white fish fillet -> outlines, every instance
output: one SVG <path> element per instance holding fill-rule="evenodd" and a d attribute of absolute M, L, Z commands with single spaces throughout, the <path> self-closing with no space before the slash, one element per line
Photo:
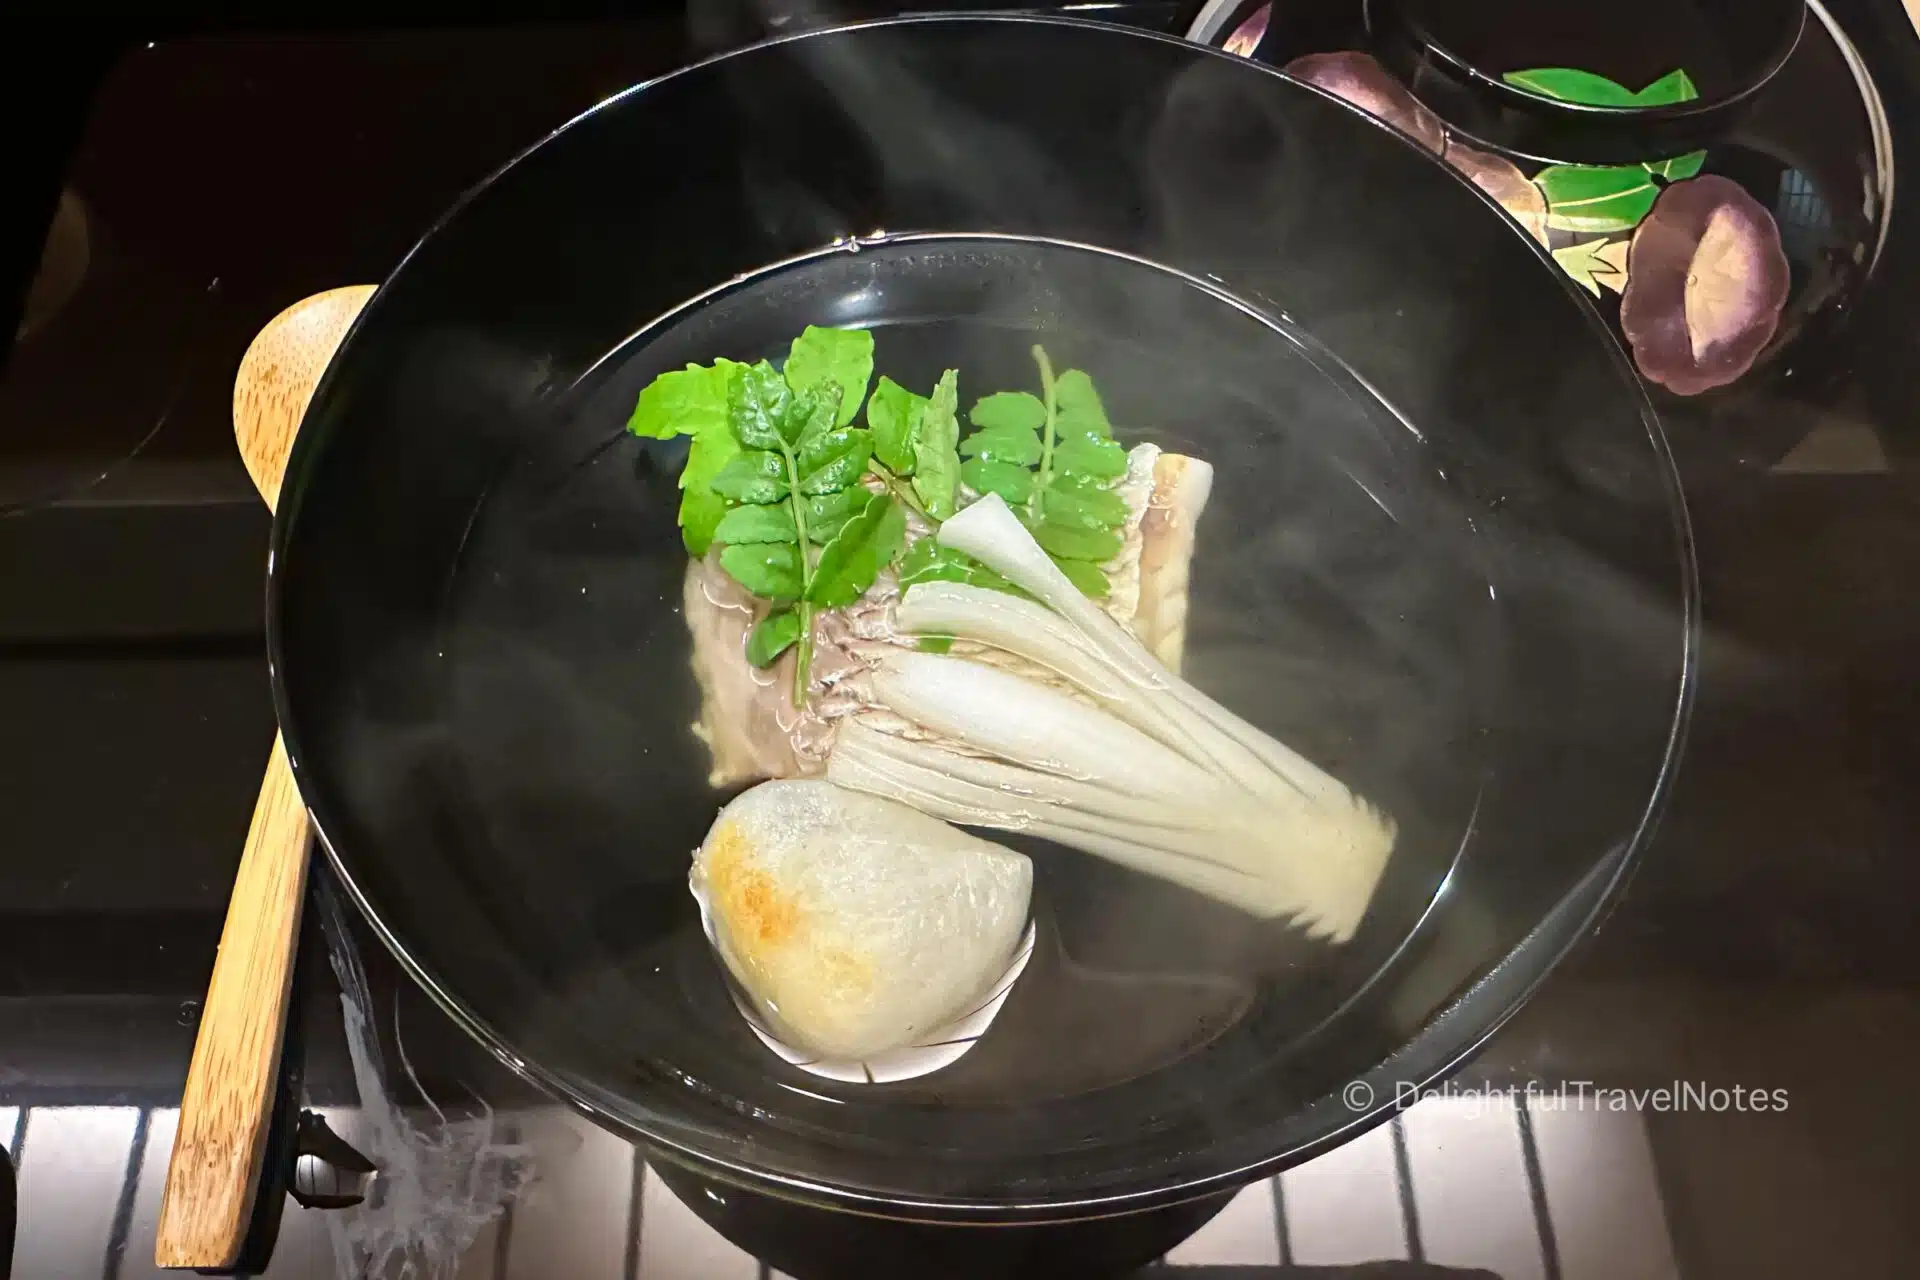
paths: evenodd
<path fill-rule="evenodd" d="M 892 801 L 810 779 L 762 783 L 724 807 L 695 857 L 689 883 L 707 905 L 722 960 L 769 1028 L 789 1044 L 829 1057 L 863 1059 L 912 1042 L 918 1033 L 954 1020 L 989 995 L 1021 939 L 1028 913 L 1033 876 L 1029 859 Z"/>
<path fill-rule="evenodd" d="M 860 644 L 895 642 L 890 616 L 897 596 L 890 573 L 854 606 L 822 615 L 816 623 L 812 691 L 805 711 L 791 706 L 792 653 L 766 670 L 756 670 L 745 660 L 745 638 L 766 608 L 720 569 L 715 555 L 689 563 L 683 591 L 683 614 L 693 642 L 692 665 L 701 693 L 701 716 L 692 729 L 712 755 L 708 783 L 718 790 L 766 778 L 813 776 L 823 771 L 838 719 L 855 709 L 855 700 L 838 689 L 839 682 L 859 666 L 854 654 Z M 1114 586 L 1106 609 L 1170 668 L 1178 671 L 1184 646 L 1188 590 L 1195 526 L 1211 491 L 1212 467 L 1205 462 L 1143 443 L 1129 452 L 1129 472 L 1116 488 L 1130 508 L 1122 552 L 1104 568 Z M 1028 675 L 1042 674 L 1016 659 L 964 642 L 954 652 Z M 916 518 L 909 522 L 912 537 L 927 530 Z"/>
<path fill-rule="evenodd" d="M 1210 497 L 1214 470 L 1209 463 L 1184 455 L 1161 452 L 1155 460 L 1148 509 L 1141 522 L 1140 586 L 1132 626 L 1135 635 L 1169 670 L 1179 673 L 1182 663 L 1188 613 L 1188 589 L 1198 521 Z"/>

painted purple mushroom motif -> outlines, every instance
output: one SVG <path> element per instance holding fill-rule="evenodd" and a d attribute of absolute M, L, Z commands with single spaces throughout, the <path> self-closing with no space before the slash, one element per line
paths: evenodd
<path fill-rule="evenodd" d="M 1634 234 L 1628 254 L 1628 278 L 1621 300 L 1620 323 L 1641 373 L 1679 395 L 1693 395 L 1728 384 L 1747 372 L 1773 337 L 1789 290 L 1789 267 L 1772 215 L 1739 185 L 1719 176 L 1701 176 L 1669 185 Z"/>
<path fill-rule="evenodd" d="M 1355 50 L 1302 56 L 1282 68 L 1289 75 L 1320 87 L 1399 130 L 1432 152 L 1443 155 L 1447 162 L 1494 198 L 1538 240 L 1547 243 L 1546 198 L 1519 168 L 1498 156 L 1465 145 L 1448 137 L 1443 124 L 1370 55 Z"/>
<path fill-rule="evenodd" d="M 1285 73 L 1324 89 L 1406 134 L 1486 192 L 1549 252 L 1556 264 L 1595 299 L 1620 294 L 1619 325 L 1642 375 L 1677 395 L 1692 396 L 1727 385 L 1751 370 L 1774 338 L 1790 290 L 1790 271 L 1778 228 L 1770 212 L 1734 181 L 1700 173 L 1709 156 L 1702 151 L 1631 165 L 1550 164 L 1529 175 L 1503 156 L 1465 145 L 1370 54 L 1350 50 L 1306 55 L 1284 65 Z M 1589 72 L 1566 67 L 1510 73 L 1507 80 L 1534 93 L 1574 102 L 1612 106 L 1656 106 L 1692 100 L 1698 92 L 1685 70 L 1677 70 L 1636 91 Z"/>
<path fill-rule="evenodd" d="M 1282 72 L 1334 94 L 1414 139 L 1425 148 L 1439 155 L 1447 144 L 1443 124 L 1373 57 L 1357 50 L 1305 55 L 1286 64 Z"/>
<path fill-rule="evenodd" d="M 1467 146 L 1449 137 L 1443 157 L 1448 164 L 1492 197 L 1543 246 L 1549 245 L 1549 204 L 1540 188 L 1517 167 L 1502 157 Z"/>

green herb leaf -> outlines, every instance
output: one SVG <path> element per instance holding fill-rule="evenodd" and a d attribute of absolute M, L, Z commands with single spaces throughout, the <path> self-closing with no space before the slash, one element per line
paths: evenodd
<path fill-rule="evenodd" d="M 746 646 L 746 656 L 750 664 L 758 669 L 769 665 L 798 640 L 801 632 L 801 620 L 795 610 L 783 609 L 769 614 L 758 623 L 749 634 Z"/>
<path fill-rule="evenodd" d="M 1635 104 L 1644 107 L 1671 105 L 1694 100 L 1700 97 L 1697 88 L 1684 69 L 1676 69 L 1648 85 L 1634 95 Z"/>
<path fill-rule="evenodd" d="M 1083 437 L 1095 439 L 1112 440 L 1111 427 L 1101 401 L 1089 375 L 1078 369 L 1069 369 L 1060 375 L 1055 385 L 1056 430 L 1062 439 Z"/>
<path fill-rule="evenodd" d="M 713 490 L 712 483 L 718 474 L 740 454 L 740 448 L 729 424 L 723 420 L 719 425 L 707 427 L 695 435 L 679 481 L 682 493 L 679 517 L 684 542 L 690 554 L 697 558 L 705 555 L 711 543 L 715 528 L 728 510 L 725 498 Z"/>
<path fill-rule="evenodd" d="M 776 502 L 787 496 L 789 488 L 784 459 L 777 452 L 755 450 L 740 453 L 724 464 L 712 478 L 710 486 L 714 492 L 737 502 L 759 504 Z"/>
<path fill-rule="evenodd" d="M 1054 449 L 1053 468 L 1055 472 L 1106 479 L 1112 479 L 1124 475 L 1127 467 L 1126 451 L 1112 439 L 1111 428 L 1102 403 L 1089 376 L 1081 370 L 1069 370 L 1060 375 L 1055 388 L 1057 442 Z"/>
<path fill-rule="evenodd" d="M 785 381 L 795 392 L 808 390 L 829 380 L 839 385 L 841 397 L 833 424 L 844 427 L 854 419 L 866 394 L 873 367 L 874 338 L 869 331 L 809 326 L 792 344 L 785 368 Z"/>
<path fill-rule="evenodd" d="M 954 642 L 954 637 L 929 635 L 918 637 L 916 647 L 921 651 L 936 654 L 946 654 L 951 650 Z"/>
<path fill-rule="evenodd" d="M 962 552 L 941 546 L 933 536 L 924 536 L 913 543 L 900 560 L 898 577 L 903 590 L 919 583 L 933 581 L 957 582 L 1018 595 L 1026 594 L 1001 575 Z"/>
<path fill-rule="evenodd" d="M 1698 150 L 1662 161 L 1646 163 L 1644 167 L 1651 173 L 1669 182 L 1680 181 L 1698 175 L 1704 164 L 1708 154 L 1705 150 Z"/>
<path fill-rule="evenodd" d="M 810 496 L 805 499 L 807 530 L 809 541 L 817 545 L 824 545 L 832 539 L 852 516 L 863 510 L 870 495 L 864 487 L 854 486 L 831 493 Z"/>
<path fill-rule="evenodd" d="M 1083 593 L 1098 598 L 1109 594 L 1111 587 L 1098 564 L 1118 554 L 1128 513 L 1124 499 L 1113 491 L 1113 482 L 1128 471 L 1127 451 L 1112 439 L 1111 424 L 1091 378 L 1081 370 L 1067 370 L 1056 377 L 1043 349 L 1036 347 L 1033 353 L 1040 372 L 1043 398 L 1023 393 L 996 393 L 977 402 L 969 417 L 977 428 L 959 447 L 968 457 L 961 475 L 974 490 L 1001 494 L 1032 531 L 1040 544 Z M 929 565 L 922 572 L 933 573 L 938 566 Z"/>
<path fill-rule="evenodd" d="M 1635 93 L 1615 81 L 1588 71 L 1571 68 L 1542 68 L 1505 73 L 1502 78 L 1508 84 L 1542 97 L 1585 105 L 1608 107 L 1630 107 L 1643 104 Z"/>
<path fill-rule="evenodd" d="M 1082 438 L 1063 442 L 1056 446 L 1054 457 L 1054 467 L 1061 472 L 1105 480 L 1112 480 L 1124 475 L 1127 469 L 1127 451 L 1115 442 Z"/>
<path fill-rule="evenodd" d="M 783 438 L 796 449 L 803 449 L 811 442 L 831 432 L 836 424 L 836 413 L 840 397 L 837 383 L 830 380 L 821 383 L 806 391 L 795 394 L 782 430 Z"/>
<path fill-rule="evenodd" d="M 847 428 L 829 432 L 812 440 L 799 450 L 797 457 L 801 493 L 808 495 L 820 495 L 844 489 L 853 484 L 866 469 L 871 450 L 871 435 L 866 429 Z"/>
<path fill-rule="evenodd" d="M 797 546 L 789 544 L 745 544 L 725 547 L 721 553 L 721 564 L 725 571 L 754 595 L 777 601 L 797 600 L 803 594 L 804 582 L 801 554 Z"/>
<path fill-rule="evenodd" d="M 727 545 L 778 543 L 794 543 L 798 540 L 793 511 L 788 505 L 744 505 L 733 508 L 720 521 L 713 534 L 713 539 Z"/>
<path fill-rule="evenodd" d="M 1083 594 L 1091 598 L 1104 599 L 1111 593 L 1111 585 L 1102 569 L 1092 561 L 1064 558 L 1055 560 L 1056 565 L 1074 586 Z"/>
<path fill-rule="evenodd" d="M 706 554 L 714 528 L 726 512 L 726 500 L 711 490 L 712 479 L 740 450 L 729 420 L 729 390 L 734 373 L 745 366 L 722 358 L 709 367 L 694 365 L 659 376 L 641 392 L 627 430 L 643 437 L 665 439 L 680 435 L 692 436 L 692 443 L 678 481 L 682 492 L 679 515 L 684 543 L 695 558 Z"/>
<path fill-rule="evenodd" d="M 1041 494 L 1039 511 L 1047 523 L 1094 531 L 1112 530 L 1124 525 L 1128 515 L 1128 509 L 1123 498 L 1111 489 L 1056 483 Z"/>
<path fill-rule="evenodd" d="M 822 608 L 835 608 L 850 604 L 872 586 L 878 575 L 899 553 L 906 529 L 905 510 L 886 493 L 871 494 L 865 508 L 855 515 L 823 549 L 806 595 L 809 603 Z"/>
<path fill-rule="evenodd" d="M 1542 170 L 1534 179 L 1549 203 L 1548 225 L 1552 228 L 1586 234 L 1611 234 L 1633 228 L 1646 215 L 1660 192 L 1644 166 L 1610 167 L 1555 165 Z"/>
<path fill-rule="evenodd" d="M 920 581 L 941 580 L 958 581 L 963 579 L 936 573 L 932 570 L 946 562 L 947 557 L 960 556 L 961 553 L 941 547 L 934 536 L 921 536 L 907 548 L 899 564 L 899 583 L 903 589 Z"/>
<path fill-rule="evenodd" d="M 1033 492 L 1034 474 L 1024 466 L 977 456 L 961 465 L 961 478 L 980 494 L 997 493 L 1012 506 L 1026 503 Z"/>
<path fill-rule="evenodd" d="M 792 409 L 792 394 L 783 377 L 765 360 L 751 366 L 736 366 L 729 387 L 729 416 L 735 434 L 742 445 L 750 449 L 778 449 L 786 440 L 783 431 Z"/>
<path fill-rule="evenodd" d="M 942 375 L 921 417 L 914 440 L 915 470 L 911 483 L 928 515 L 938 522 L 951 517 L 957 510 L 955 497 L 959 479 L 957 403 L 957 370 L 949 369 Z"/>
<path fill-rule="evenodd" d="M 913 439 L 928 400 L 883 376 L 879 380 L 867 404 L 867 422 L 873 438 L 873 455 L 898 476 L 910 476 L 914 469 Z"/>
<path fill-rule="evenodd" d="M 689 364 L 685 369 L 662 374 L 642 389 L 626 428 L 636 436 L 663 439 L 684 435 L 699 436 L 710 430 L 726 430 L 728 421 L 728 388 L 732 369 L 740 367 L 731 361 L 721 360 L 710 367 Z"/>
<path fill-rule="evenodd" d="M 1119 553 L 1124 543 L 1123 535 L 1113 530 L 1089 529 L 1042 519 L 1031 528 L 1035 541 L 1057 561 L 1074 560 L 1105 562 Z"/>
<path fill-rule="evenodd" d="M 704 556 L 712 544 L 715 529 L 728 510 L 726 500 L 704 485 L 683 490 L 678 516 L 684 544 L 689 554 L 696 559 Z"/>
<path fill-rule="evenodd" d="M 1037 397 L 1025 392 L 1000 392 L 987 396 L 976 402 L 969 415 L 971 424 L 981 431 L 1004 430 L 1037 433 L 1044 427 L 1046 413 L 1044 403 Z"/>
<path fill-rule="evenodd" d="M 1043 451 L 1041 440 L 1035 431 L 1027 428 L 995 426 L 977 430 L 961 443 L 960 451 L 963 456 L 1025 467 L 1040 461 Z"/>

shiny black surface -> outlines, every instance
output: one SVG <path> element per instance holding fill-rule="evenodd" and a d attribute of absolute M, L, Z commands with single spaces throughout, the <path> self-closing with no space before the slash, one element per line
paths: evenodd
<path fill-rule="evenodd" d="M 1803 0 L 1564 0 L 1550 5 L 1521 0 L 1478 0 L 1470 5 L 1441 0 L 1367 0 L 1367 21 L 1383 61 L 1426 103 L 1461 131 L 1485 144 L 1531 158 L 1593 164 L 1621 164 L 1663 159 L 1725 139 L 1792 54 L 1809 19 Z M 1653 107 L 1607 107 L 1559 101 L 1517 88 L 1502 79 L 1510 71 L 1570 67 L 1602 75 L 1636 90 L 1677 69 L 1686 69 L 1700 95 L 1690 102 Z"/>
<path fill-rule="evenodd" d="M 661 1165 L 661 1178 L 702 1218 L 771 1268 L 799 1280 L 886 1280 L 908 1273 L 931 1280 L 967 1280 L 987 1274 L 1012 1280 L 1093 1280 L 1131 1274 L 1155 1261 L 1221 1211 L 1232 1196 L 1228 1192 L 1130 1216 L 1035 1226 L 1004 1226 L 986 1230 L 837 1215 L 830 1229 L 822 1230 L 820 1213 L 806 1206 L 709 1180 L 678 1166 Z"/>
<path fill-rule="evenodd" d="M 1029 20 L 952 19 L 862 27 L 758 47 L 623 95 L 527 154 L 438 225 L 369 304 L 319 388 L 290 463 L 276 528 L 269 634 L 290 758 L 343 878 L 410 968 L 501 1054 L 614 1124 L 733 1176 L 819 1198 L 949 1215 L 1078 1213 L 1177 1200 L 1312 1154 L 1357 1123 L 1334 1091 L 1357 1076 L 1426 1079 L 1479 1042 L 1555 959 L 1622 872 L 1663 789 L 1688 702 L 1697 616 L 1688 532 L 1664 445 L 1641 393 L 1590 311 L 1536 247 L 1443 164 L 1345 104 L 1241 60 L 1111 28 Z M 777 1067 L 732 1021 L 680 880 L 716 804 L 692 740 L 670 465 L 621 432 L 625 408 L 650 375 L 714 351 L 761 355 L 813 317 L 881 326 L 881 369 L 921 383 L 940 352 L 1002 386 L 1033 339 L 1100 373 L 1117 412 L 1167 427 L 1221 470 L 1210 522 L 1243 542 L 1238 571 L 1198 568 L 1193 673 L 1239 710 L 1327 762 L 1401 818 L 1403 843 L 1367 926 L 1332 956 L 1120 884 L 1085 907 L 1081 955 L 1103 933 L 1244 939 L 1219 962 L 1189 949 L 1187 967 L 1253 985 L 1252 1009 L 1188 1055 L 1109 1053 L 1111 1073 L 1071 1088 L 1024 1080 L 1017 1028 L 1000 1026 L 1001 1080 L 978 1058 L 926 1088 L 833 1089 Z M 643 322 L 722 282 L 871 229 L 1063 237 L 1182 270 L 1268 316 L 1267 327 L 1165 274 L 1077 251 L 885 240 L 768 274 L 634 341 L 606 388 L 575 382 Z M 1573 926 L 1534 941 L 1500 989 L 1449 1010 L 1552 914 Z M 1116 973 L 1159 977 L 1152 946 L 1108 947 Z M 1398 236 L 1389 192 L 1422 208 L 1421 234 Z M 1036 980 L 1013 1003 L 1048 999 Z"/>
<path fill-rule="evenodd" d="M 438 211 L 509 153 L 616 88 L 701 52 L 677 15 L 576 28 L 179 41 L 127 53 L 82 121 L 36 87 L 27 142 L 84 137 L 69 176 L 118 246 L 65 315 L 90 342 L 21 342 L 0 379 L 1 397 L 25 362 L 47 360 L 45 400 L 0 408 L 0 464 L 9 484 L 49 464 L 76 481 L 65 497 L 0 520 L 0 672 L 8 718 L 0 758 L 0 1105 L 175 1104 L 224 904 L 272 729 L 260 622 L 268 521 L 233 453 L 226 407 L 232 371 L 253 330 L 306 291 L 383 276 Z M 1656 1084 L 1678 1076 L 1791 1086 L 1794 1108 L 1781 1118 L 1652 1116 L 1667 1220 L 1688 1277 L 1905 1275 L 1920 1247 L 1912 1150 L 1920 1125 L 1907 1075 L 1920 1046 L 1920 951 L 1912 940 L 1912 903 L 1920 890 L 1914 655 L 1920 651 L 1920 493 L 1915 480 L 1914 217 L 1902 206 L 1889 247 L 1890 273 L 1825 375 L 1670 419 L 1701 556 L 1705 618 L 1702 693 L 1668 816 L 1616 912 L 1472 1063 L 1466 1077 Z M 396 992 L 417 1066 L 435 1093 L 475 1085 L 504 1106 L 526 1098 L 401 977 L 375 964 L 378 989 Z M 1898 4 L 1836 4 L 1888 94 L 1904 173 L 1913 171 L 1920 46 Z M 322 1102 L 347 1096 L 332 992 L 323 983 L 311 1005 L 309 1087 Z M 129 332 L 101 328 L 114 298 L 154 316 Z M 78 412 L 103 381 L 122 392 L 114 406 Z M 312 158 L 298 169 L 261 162 L 279 149 Z M 8 249 L 38 254 L 36 224 Z M 139 454 L 112 451 L 159 426 Z M 156 298 L 147 279 L 178 281 Z"/>

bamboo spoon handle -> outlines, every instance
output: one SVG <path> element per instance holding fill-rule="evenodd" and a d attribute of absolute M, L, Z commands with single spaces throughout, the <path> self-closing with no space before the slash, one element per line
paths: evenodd
<path fill-rule="evenodd" d="M 155 1262 L 163 1268 L 226 1269 L 238 1262 L 253 1215 L 277 1088 L 309 856 L 310 819 L 297 791 L 283 740 L 276 735 L 237 872 L 192 1055 L 156 1233 Z M 322 372 L 373 289 L 357 285 L 316 295 L 290 306 L 265 327 L 249 347 L 236 378 L 233 405 L 236 440 L 248 471 L 270 507 L 276 503 L 288 453 Z"/>
<path fill-rule="evenodd" d="M 252 818 L 201 1015 L 164 1192 L 155 1245 L 156 1265 L 177 1268 L 228 1267 L 237 1260 L 251 1219 L 277 1082 L 308 863 L 309 819 L 296 788 L 282 740 L 276 735 Z"/>

